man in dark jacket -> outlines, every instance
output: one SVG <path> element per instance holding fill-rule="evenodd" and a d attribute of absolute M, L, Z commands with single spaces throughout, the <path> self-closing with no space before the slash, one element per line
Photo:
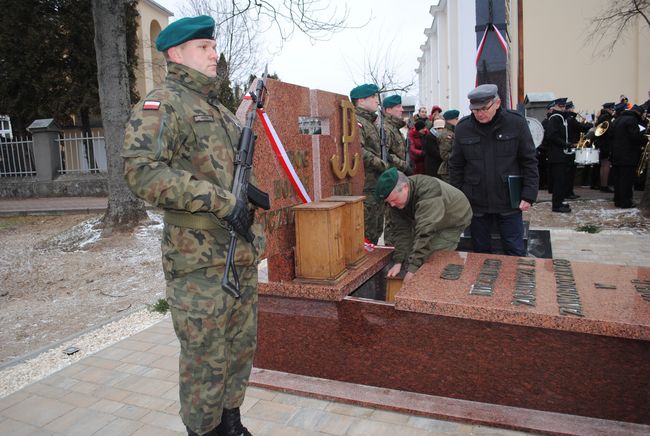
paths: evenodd
<path fill-rule="evenodd" d="M 641 106 L 635 105 L 630 110 L 626 110 L 616 120 L 613 125 L 612 140 L 612 164 L 616 174 L 614 194 L 614 202 L 616 207 L 625 208 L 631 208 L 637 206 L 632 202 L 635 172 L 641 156 L 642 148 L 647 141 L 643 131 L 641 131 L 640 125 L 645 127 L 646 123 L 643 118 L 644 110 Z"/>
<path fill-rule="evenodd" d="M 568 140 L 570 144 L 575 145 L 579 143 L 582 134 L 586 134 L 593 125 L 592 123 L 587 122 L 583 122 L 578 119 L 578 114 L 572 101 L 567 101 L 565 108 L 565 117 L 567 121 Z M 573 162 L 569 166 L 569 171 L 568 178 L 569 182 L 568 186 L 569 190 L 568 194 L 566 198 L 572 200 L 579 198 L 579 195 L 576 195 L 574 189 L 574 183 L 576 176 L 575 154 L 572 154 L 572 158 Z M 584 170 L 586 172 L 590 169 L 588 168 Z"/>
<path fill-rule="evenodd" d="M 598 177 L 593 178 L 598 179 L 600 183 L 595 183 L 592 179 L 592 189 L 599 189 L 603 192 L 612 193 L 613 191 L 608 185 L 610 168 L 611 142 L 612 123 L 614 119 L 614 101 L 604 103 L 596 121 L 596 128 L 605 129 L 605 133 L 600 136 L 595 137 L 594 144 L 599 151 L 599 159 L 600 161 Z"/>
<path fill-rule="evenodd" d="M 549 171 L 549 185 L 552 185 L 552 212 L 567 213 L 571 212 L 569 205 L 563 202 L 570 191 L 569 166 L 573 164 L 573 156 L 571 152 L 571 144 L 568 135 L 568 123 L 565 116 L 564 107 L 567 98 L 560 98 L 555 100 L 553 105 L 545 127 L 544 138 L 544 142 L 548 159 Z"/>
<path fill-rule="evenodd" d="M 409 177 L 393 168 L 383 173 L 378 180 L 375 190 L 377 198 L 384 201 L 390 206 L 389 211 L 395 236 L 395 251 L 393 255 L 394 266 L 386 273 L 390 277 L 398 276 L 403 264 L 407 264 L 407 271 L 403 281 L 408 281 L 433 252 L 444 250 L 455 251 L 463 231 L 471 223 L 472 212 L 470 204 L 464 194 L 450 185 L 436 178 L 424 175 L 416 175 Z"/>
<path fill-rule="evenodd" d="M 455 128 L 455 138 L 449 163 L 450 183 L 464 192 L 472 206 L 473 214 L 471 229 L 473 247 L 476 252 L 491 252 L 490 235 L 492 221 L 496 218 L 505 252 L 509 255 L 525 256 L 526 252 L 524 247 L 522 211 L 528 210 L 537 197 L 538 185 L 538 173 L 535 146 L 525 118 L 516 112 L 502 109 L 497 86 L 492 84 L 483 84 L 468 93 L 472 114 L 460 120 Z M 511 200 L 509 193 L 508 176 L 521 176 L 521 195 Z M 514 208 L 511 202 L 517 202 Z"/>

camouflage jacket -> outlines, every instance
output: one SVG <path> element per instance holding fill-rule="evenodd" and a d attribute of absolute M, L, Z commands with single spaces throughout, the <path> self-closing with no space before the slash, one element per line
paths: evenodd
<path fill-rule="evenodd" d="M 374 122 L 378 116 L 373 112 L 356 106 L 355 110 L 359 129 L 360 140 L 363 152 L 363 159 L 365 175 L 364 194 L 370 194 L 374 193 L 375 185 L 379 176 L 384 170 L 388 168 L 387 164 L 381 160 L 381 151 L 379 131 Z"/>
<path fill-rule="evenodd" d="M 439 151 L 442 162 L 438 170 L 438 175 L 449 175 L 448 166 L 448 161 L 451 153 L 454 137 L 454 127 L 450 124 L 446 124 L 444 129 L 439 135 Z"/>
<path fill-rule="evenodd" d="M 161 88 L 155 89 L 133 107 L 126 129 L 125 141 L 121 154 L 125 162 L 125 180 L 135 195 L 149 203 L 167 210 L 188 212 L 187 216 L 197 216 L 214 220 L 215 228 L 208 230 L 198 230 L 188 225 L 181 227 L 166 223 L 163 235 L 163 267 L 167 280 L 204 268 L 224 265 L 230 238 L 225 222 L 222 218 L 231 212 L 236 201 L 231 191 L 234 173 L 234 157 L 241 130 L 238 119 L 212 96 L 216 89 L 214 80 L 188 67 L 169 62 L 167 78 Z M 255 265 L 264 243 L 263 234 L 259 224 L 252 227 L 255 239 L 252 245 L 240 237 L 234 262 L 239 265 Z"/>
<path fill-rule="evenodd" d="M 444 229 L 457 228 L 463 228 L 469 225 L 472 217 L 472 210 L 468 200 L 460 190 L 434 177 L 423 175 L 409 176 L 409 197 L 404 209 L 390 208 L 390 217 L 394 232 L 395 250 L 393 254 L 393 260 L 398 264 L 408 260 L 408 271 L 415 272 L 429 257 L 433 251 L 431 247 L 437 232 Z"/>
<path fill-rule="evenodd" d="M 407 168 L 406 153 L 406 144 L 405 139 L 399 129 L 405 126 L 406 124 L 401 118 L 390 115 L 386 115 L 384 122 L 387 142 L 389 148 L 390 162 L 390 166 L 394 166 L 400 171 L 404 172 Z"/>

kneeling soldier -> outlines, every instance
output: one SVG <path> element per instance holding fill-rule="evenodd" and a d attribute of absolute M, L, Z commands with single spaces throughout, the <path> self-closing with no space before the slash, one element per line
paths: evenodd
<path fill-rule="evenodd" d="M 407 282 L 434 251 L 455 250 L 459 242 L 461 234 L 471 221 L 472 211 L 468 200 L 460 190 L 434 177 L 423 175 L 408 176 L 394 168 L 390 168 L 382 173 L 377 182 L 375 192 L 377 198 L 384 201 L 390 206 L 391 222 L 394 228 L 395 251 L 393 255 L 394 266 L 387 273 L 388 277 L 395 277 L 400 273 L 403 263 L 407 263 L 407 271 L 403 281 Z"/>

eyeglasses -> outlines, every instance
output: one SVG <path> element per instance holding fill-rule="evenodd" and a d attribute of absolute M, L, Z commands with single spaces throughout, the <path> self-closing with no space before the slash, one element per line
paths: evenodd
<path fill-rule="evenodd" d="M 470 108 L 471 111 L 475 113 L 483 112 L 487 112 L 493 106 L 496 101 L 496 99 L 493 99 L 489 104 L 485 106 L 480 108 L 472 109 Z"/>

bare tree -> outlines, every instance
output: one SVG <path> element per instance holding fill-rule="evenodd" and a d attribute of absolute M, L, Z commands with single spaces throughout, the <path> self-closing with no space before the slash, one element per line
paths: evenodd
<path fill-rule="evenodd" d="M 595 49 L 601 47 L 601 52 L 607 54 L 611 54 L 615 47 L 636 19 L 642 20 L 650 29 L 650 0 L 613 0 L 607 3 L 606 8 L 592 19 L 590 27 L 584 42 L 593 44 Z"/>
<path fill-rule="evenodd" d="M 108 206 L 103 222 L 105 231 L 115 228 L 129 228 L 146 218 L 144 203 L 135 197 L 128 188 L 123 177 L 122 164 L 120 153 L 125 137 L 125 125 L 129 117 L 130 107 L 129 78 L 127 66 L 127 54 L 125 5 L 129 0 L 92 0 L 92 10 L 95 32 L 94 40 L 97 62 L 100 104 L 105 137 L 108 167 Z"/>

